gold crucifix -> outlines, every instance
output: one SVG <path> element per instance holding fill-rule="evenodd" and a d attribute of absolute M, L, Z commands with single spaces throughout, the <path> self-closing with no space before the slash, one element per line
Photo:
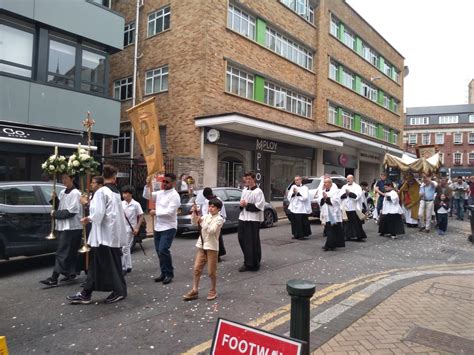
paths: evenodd
<path fill-rule="evenodd" d="M 91 147 L 92 141 L 92 127 L 95 123 L 95 120 L 91 118 L 91 114 L 89 110 L 87 113 L 87 117 L 84 119 L 82 123 L 87 132 L 88 142 L 88 144 L 89 152 Z"/>

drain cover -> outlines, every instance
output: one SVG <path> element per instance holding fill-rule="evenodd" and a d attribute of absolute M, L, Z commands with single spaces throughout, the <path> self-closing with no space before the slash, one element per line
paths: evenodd
<path fill-rule="evenodd" d="M 437 350 L 442 350 L 458 354 L 474 354 L 474 340 L 469 339 L 425 328 L 419 327 L 413 327 L 407 335 L 404 340 L 424 345 Z"/>

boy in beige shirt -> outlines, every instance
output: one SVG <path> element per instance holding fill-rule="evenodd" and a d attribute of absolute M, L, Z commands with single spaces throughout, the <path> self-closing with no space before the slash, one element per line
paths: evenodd
<path fill-rule="evenodd" d="M 197 212 L 197 207 L 193 205 L 193 222 L 199 224 L 201 232 L 196 244 L 197 252 L 194 267 L 193 288 L 182 297 L 186 301 L 194 300 L 198 298 L 199 284 L 203 269 L 207 262 L 208 267 L 208 273 L 211 280 L 211 288 L 207 297 L 208 301 L 214 300 L 217 296 L 216 288 L 217 276 L 217 267 L 219 244 L 218 242 L 220 231 L 223 225 L 224 221 L 219 212 L 222 207 L 222 202 L 216 198 L 209 201 L 209 214 L 200 217 Z"/>

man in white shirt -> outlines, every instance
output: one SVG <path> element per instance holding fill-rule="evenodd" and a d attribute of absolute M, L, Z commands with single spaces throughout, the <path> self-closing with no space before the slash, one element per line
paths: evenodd
<path fill-rule="evenodd" d="M 155 209 L 150 209 L 150 215 L 155 216 L 154 233 L 154 238 L 155 248 L 159 259 L 161 272 L 160 276 L 154 279 L 155 282 L 161 282 L 165 284 L 171 283 L 174 276 L 174 271 L 170 249 L 177 231 L 177 211 L 181 204 L 180 196 L 175 188 L 176 180 L 176 176 L 171 173 L 166 173 L 162 182 L 161 190 L 152 193 L 152 198 L 155 203 Z M 144 198 L 150 199 L 150 192 L 148 188 L 144 188 Z"/>
<path fill-rule="evenodd" d="M 122 204 L 124 210 L 126 222 L 127 240 L 127 244 L 122 249 L 122 267 L 124 274 L 132 272 L 131 246 L 133 246 L 134 236 L 138 235 L 140 227 L 143 221 L 144 216 L 142 207 L 137 201 L 133 199 L 134 188 L 129 185 L 122 187 L 122 195 L 123 199 Z"/>
<path fill-rule="evenodd" d="M 289 204 L 288 209 L 290 212 L 288 216 L 290 221 L 293 239 L 307 239 L 311 234 L 311 228 L 309 222 L 308 217 L 311 212 L 311 203 L 307 186 L 303 185 L 301 176 L 295 176 L 293 185 L 289 187 L 288 196 Z"/>

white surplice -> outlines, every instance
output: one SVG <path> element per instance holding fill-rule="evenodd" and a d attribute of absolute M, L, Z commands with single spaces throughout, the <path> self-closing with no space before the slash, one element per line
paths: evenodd
<path fill-rule="evenodd" d="M 341 196 L 346 193 L 346 190 L 349 190 L 349 192 L 353 193 L 357 196 L 356 197 L 355 199 L 348 196 L 344 199 L 341 199 L 341 204 L 342 208 L 348 211 L 362 210 L 362 189 L 359 185 L 354 182 L 355 183 L 349 184 L 344 185 L 340 190 L 340 192 Z"/>
<path fill-rule="evenodd" d="M 336 189 L 331 188 L 329 191 L 323 190 L 321 193 L 321 198 L 317 201 L 320 203 L 323 196 L 324 191 L 330 199 L 331 205 L 324 203 L 321 207 L 321 221 L 325 223 L 329 223 L 333 224 L 342 222 L 342 215 L 340 195 L 340 191 L 336 188 Z"/>
<path fill-rule="evenodd" d="M 292 213 L 299 214 L 310 214 L 312 211 L 311 206 L 311 202 L 309 194 L 309 189 L 305 185 L 300 186 L 292 185 L 289 190 L 288 193 L 289 204 L 288 208 Z M 294 195 L 294 189 L 296 187 L 297 191 Z"/>
<path fill-rule="evenodd" d="M 253 189 L 245 188 L 242 192 L 241 201 L 245 200 L 247 203 L 254 204 L 259 211 L 255 212 L 249 211 L 245 208 L 242 209 L 239 216 L 239 220 L 246 221 L 252 221 L 263 222 L 264 216 L 265 198 L 263 192 L 260 188 L 257 187 Z"/>

